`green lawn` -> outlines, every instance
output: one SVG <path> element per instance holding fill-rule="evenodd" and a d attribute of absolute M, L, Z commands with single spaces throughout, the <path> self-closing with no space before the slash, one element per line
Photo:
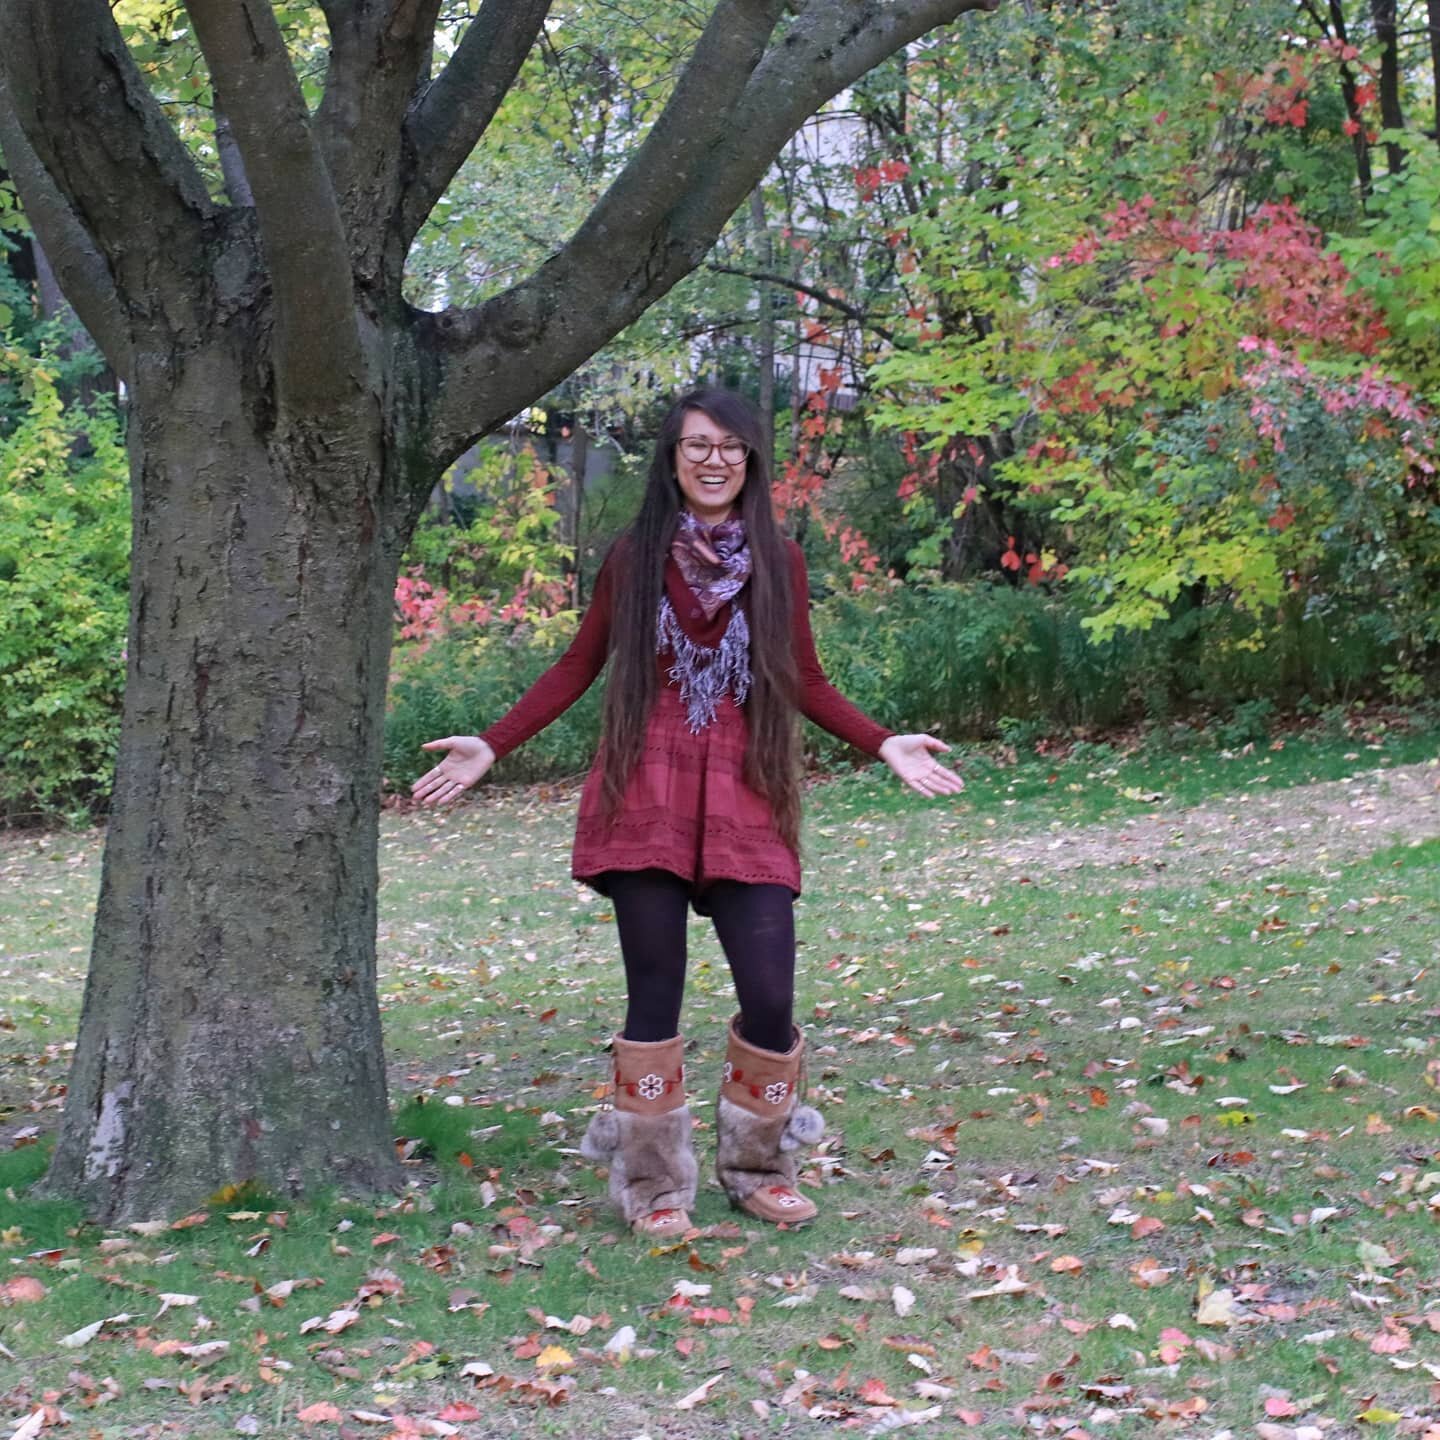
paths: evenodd
<path fill-rule="evenodd" d="M 0 1157 L 1 1285 L 0 1420 L 18 1422 L 50 1398 L 78 1435 L 410 1434 L 703 1437 L 924 1429 L 936 1434 L 1116 1437 L 1250 1435 L 1258 1423 L 1323 1426 L 1326 1436 L 1424 1434 L 1440 1406 L 1440 826 L 1362 858 L 1241 875 L 1005 866 L 991 853 L 1010 835 L 1068 830 L 1267 786 L 1272 789 L 1435 757 L 1434 734 L 1377 733 L 1367 737 L 1296 737 L 1240 755 L 1078 756 L 1009 766 L 971 760 L 966 795 L 927 807 L 873 769 L 813 788 L 808 798 L 807 892 L 800 908 L 800 1013 L 810 1036 L 809 1090 L 831 1128 L 806 1175 L 823 1217 L 804 1232 L 775 1232 L 732 1215 L 716 1187 L 701 1188 L 695 1238 L 657 1253 L 631 1239 L 605 1209 L 602 1184 L 573 1151 L 608 1072 L 604 1046 L 624 1004 L 614 931 L 604 903 L 567 876 L 573 793 L 490 789 L 460 811 L 387 816 L 382 851 L 381 982 L 397 1120 L 415 1183 L 396 1203 L 336 1195 L 281 1216 L 264 1195 L 219 1196 L 200 1224 L 104 1233 L 23 1193 L 43 1165 L 75 1023 L 99 853 L 94 835 L 0 840 L 0 1122 L 24 1143 Z M 714 935 L 693 921 L 686 1027 L 702 1158 L 714 1155 L 709 1121 L 731 995 Z"/>

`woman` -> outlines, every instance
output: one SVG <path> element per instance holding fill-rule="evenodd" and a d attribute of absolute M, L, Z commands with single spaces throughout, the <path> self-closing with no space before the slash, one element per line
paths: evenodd
<path fill-rule="evenodd" d="M 424 805 L 451 801 L 578 699 L 610 659 L 601 747 L 582 792 L 571 872 L 612 901 L 626 972 L 628 1001 L 624 1029 L 614 1038 L 615 1104 L 592 1120 L 581 1153 L 610 1163 L 610 1195 L 637 1234 L 666 1238 L 688 1230 L 697 1179 L 678 1025 L 685 977 L 687 906 L 712 919 L 734 977 L 740 1012 L 731 1023 L 716 1115 L 718 1176 L 733 1205 L 763 1221 L 795 1225 L 813 1219 L 817 1207 L 796 1191 L 796 1149 L 821 1137 L 821 1117 L 798 1102 L 803 1042 L 793 1019 L 795 947 L 792 903 L 800 891 L 797 711 L 885 763 L 909 786 L 926 797 L 957 793 L 964 783 L 931 754 L 949 747 L 929 735 L 894 735 L 865 716 L 829 686 L 816 655 L 808 616 L 808 582 L 800 548 L 780 535 L 772 510 L 769 469 L 758 416 L 743 398 L 708 388 L 681 397 L 661 427 L 640 514 L 607 555 L 575 642 L 502 719 L 478 737 L 454 735 L 423 747 L 447 753 L 412 789 Z"/>

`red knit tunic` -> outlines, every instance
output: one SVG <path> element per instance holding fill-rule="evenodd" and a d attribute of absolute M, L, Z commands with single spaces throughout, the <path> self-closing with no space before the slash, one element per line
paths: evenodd
<path fill-rule="evenodd" d="M 744 709 L 727 696 L 720 702 L 715 722 L 692 736 L 678 687 L 666 674 L 674 657 L 660 655 L 661 686 L 647 728 L 644 748 L 617 815 L 607 815 L 601 802 L 603 754 L 597 756 L 583 789 L 572 861 L 572 875 L 602 891 L 607 870 L 667 869 L 692 883 L 698 896 L 717 879 L 783 884 L 800 893 L 799 858 L 777 833 L 767 802 L 742 781 L 743 761 L 748 732 Z M 593 600 L 570 647 L 482 737 L 501 758 L 552 722 L 583 694 L 603 668 L 609 652 L 615 577 L 614 553 L 598 575 Z M 795 587 L 792 609 L 792 640 L 800 687 L 800 710 L 811 721 L 872 756 L 892 733 L 863 714 L 828 683 L 816 652 L 809 617 L 808 577 L 800 546 L 786 541 Z M 673 559 L 667 559 L 664 586 L 682 630 L 699 645 L 717 646 L 731 618 L 732 601 L 707 622 Z"/>

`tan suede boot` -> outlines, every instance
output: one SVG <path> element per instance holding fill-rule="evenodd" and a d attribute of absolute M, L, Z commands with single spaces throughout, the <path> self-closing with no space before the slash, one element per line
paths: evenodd
<path fill-rule="evenodd" d="M 818 1208 L 796 1190 L 797 1149 L 817 1142 L 823 1135 L 823 1120 L 817 1111 L 798 1102 L 804 1043 L 797 1027 L 791 1048 L 783 1054 L 759 1049 L 742 1038 L 737 1015 L 730 1023 L 727 1051 L 717 1107 L 717 1176 L 735 1208 L 769 1223 L 803 1224 L 815 1218 Z"/>
<path fill-rule="evenodd" d="M 594 1116 L 579 1147 L 588 1160 L 609 1165 L 609 1196 L 636 1234 L 657 1238 L 677 1237 L 692 1228 L 688 1211 L 695 1201 L 698 1173 L 692 1140 L 693 1121 L 685 1099 L 683 1041 L 679 1036 L 660 1042 L 634 1042 L 617 1035 L 613 1041 L 615 1106 Z"/>

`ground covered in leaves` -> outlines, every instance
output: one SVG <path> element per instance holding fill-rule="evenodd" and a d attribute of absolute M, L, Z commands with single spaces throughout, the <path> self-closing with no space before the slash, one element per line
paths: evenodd
<path fill-rule="evenodd" d="M 336 1194 L 287 1212 L 259 1193 L 223 1194 L 197 1213 L 107 1233 L 24 1191 L 45 1164 L 78 1006 L 100 847 L 96 835 L 17 836 L 0 844 L 0 1422 L 0 1436 L 749 1436 L 925 1430 L 934 1435 L 1105 1437 L 1257 1435 L 1267 1440 L 1440 1433 L 1440 781 L 1434 733 L 1291 738 L 1237 754 L 1121 756 L 1091 745 L 1061 758 L 975 757 L 964 797 L 926 806 L 873 770 L 816 786 L 809 796 L 799 1004 L 811 1044 L 809 1091 L 830 1127 L 805 1176 L 823 1217 L 803 1232 L 774 1232 L 730 1213 L 716 1187 L 702 1188 L 693 1236 L 653 1251 L 624 1234 L 574 1147 L 605 1092 L 607 1040 L 624 993 L 606 904 L 567 878 L 573 794 L 493 787 L 454 813 L 393 813 L 384 827 L 381 976 L 399 1144 L 415 1183 L 393 1202 Z M 686 1032 L 703 1165 L 731 995 L 714 935 L 693 921 Z"/>

